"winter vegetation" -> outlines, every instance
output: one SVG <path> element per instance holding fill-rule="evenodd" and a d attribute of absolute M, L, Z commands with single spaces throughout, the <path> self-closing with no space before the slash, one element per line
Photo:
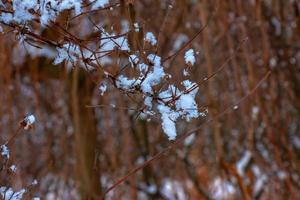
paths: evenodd
<path fill-rule="evenodd" d="M 31 199 L 162 199 L 170 200 L 205 199 L 225 200 L 230 199 L 299 199 L 300 189 L 300 120 L 300 89 L 300 37 L 299 33 L 300 3 L 294 0 L 284 2 L 277 0 L 240 1 L 176 0 L 171 1 L 131 0 L 0 0 L 0 104 L 0 199 L 10 200 Z"/>

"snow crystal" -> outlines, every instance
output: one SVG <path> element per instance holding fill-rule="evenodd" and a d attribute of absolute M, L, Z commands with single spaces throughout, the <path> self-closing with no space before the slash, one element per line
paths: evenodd
<path fill-rule="evenodd" d="M 151 32 L 147 32 L 145 37 L 144 40 L 148 42 L 153 46 L 157 44 L 157 41 L 153 33 Z"/>
<path fill-rule="evenodd" d="M 0 147 L 1 151 L 1 155 L 7 158 L 8 160 L 10 156 L 10 155 L 8 147 L 5 145 L 1 145 Z"/>
<path fill-rule="evenodd" d="M 185 63 L 187 64 L 194 65 L 196 61 L 195 57 L 194 56 L 194 50 L 192 49 L 188 49 L 190 50 L 186 51 L 184 58 L 185 58 Z"/>
<path fill-rule="evenodd" d="M 93 10 L 97 10 L 96 9 L 104 7 L 105 5 L 109 3 L 109 0 L 95 0 L 97 1 L 93 1 L 93 4 L 91 9 Z"/>

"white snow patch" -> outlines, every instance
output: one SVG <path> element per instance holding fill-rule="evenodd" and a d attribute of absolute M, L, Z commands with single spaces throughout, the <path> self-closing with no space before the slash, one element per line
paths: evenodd
<path fill-rule="evenodd" d="M 10 156 L 10 155 L 8 147 L 5 145 L 1 145 L 0 150 L 1 148 L 1 155 L 7 158 L 8 160 Z"/>
<path fill-rule="evenodd" d="M 101 97 L 102 96 L 103 96 L 107 89 L 107 85 L 104 83 L 102 83 L 99 87 Z"/>
<path fill-rule="evenodd" d="M 109 0 L 95 0 L 97 1 L 91 0 L 93 1 L 92 8 L 90 9 L 95 10 L 101 8 L 102 8 L 107 4 L 109 3 Z"/>
<path fill-rule="evenodd" d="M 15 173 L 17 169 L 18 168 L 14 165 L 11 165 L 10 168 L 11 171 Z"/>
<path fill-rule="evenodd" d="M 26 191 L 25 189 L 21 189 L 21 190 L 15 192 L 12 188 L 10 188 L 3 186 L 4 187 L 0 187 L 0 194 L 2 198 L 2 199 L 7 200 L 22 200 L 23 195 Z"/>
<path fill-rule="evenodd" d="M 160 112 L 161 116 L 162 123 L 162 127 L 165 133 L 168 137 L 169 140 L 175 140 L 175 139 L 177 135 L 176 129 L 176 125 L 175 123 L 178 117 L 179 117 L 178 113 L 177 113 L 173 111 L 168 107 L 164 105 L 158 105 L 158 111 Z"/>
<path fill-rule="evenodd" d="M 151 32 L 147 32 L 144 39 L 147 43 L 148 42 L 153 46 L 157 44 L 157 41 L 153 33 Z"/>

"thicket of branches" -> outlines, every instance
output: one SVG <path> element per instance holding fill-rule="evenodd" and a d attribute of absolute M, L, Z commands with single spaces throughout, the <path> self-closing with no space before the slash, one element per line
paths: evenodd
<path fill-rule="evenodd" d="M 247 1 L 238 0 L 224 1 L 195 0 L 171 1 L 98 0 L 94 1 L 58 0 L 33 1 L 29 0 L 1 0 L 0 5 L 1 38 L 0 55 L 0 133 L 1 156 L 0 161 L 0 198 L 10 199 L 41 197 L 47 199 L 293 199 L 299 198 L 300 100 L 300 75 L 299 71 L 300 51 L 300 4 L 296 1 L 265 0 Z"/>

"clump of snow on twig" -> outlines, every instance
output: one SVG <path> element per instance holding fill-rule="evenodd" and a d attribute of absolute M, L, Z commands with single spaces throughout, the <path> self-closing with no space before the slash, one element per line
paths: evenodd
<path fill-rule="evenodd" d="M 0 147 L 1 151 L 1 155 L 7 158 L 8 160 L 10 156 L 10 155 L 8 147 L 5 145 L 1 145 Z"/>
<path fill-rule="evenodd" d="M 218 177 L 214 179 L 210 186 L 210 188 L 212 195 L 213 199 L 217 200 L 230 199 L 231 199 L 236 192 L 236 190 L 233 184 L 230 182 L 219 177 Z"/>
<path fill-rule="evenodd" d="M 36 119 L 34 115 L 29 115 L 25 117 L 21 123 L 21 124 L 25 130 L 27 130 L 31 128 L 32 128 L 33 124 L 35 123 Z"/>
<path fill-rule="evenodd" d="M 13 189 L 8 187 L 2 186 L 4 187 L 0 187 L 0 193 L 1 199 L 8 200 L 22 200 L 23 194 L 27 191 L 24 189 L 22 189 L 18 191 L 13 191 Z"/>
<path fill-rule="evenodd" d="M 157 41 L 153 33 L 151 32 L 147 32 L 144 39 L 147 43 L 148 42 L 153 46 L 157 44 Z"/>
<path fill-rule="evenodd" d="M 109 1 L 107 0 L 95 0 L 97 1 L 93 1 L 92 8 L 90 9 L 94 10 L 104 7 L 105 5 L 109 3 Z"/>
<path fill-rule="evenodd" d="M 196 60 L 194 54 L 194 50 L 192 49 L 188 49 L 190 50 L 186 51 L 184 58 L 185 58 L 185 63 L 193 66 L 195 64 Z"/>
<path fill-rule="evenodd" d="M 107 85 L 104 83 L 102 83 L 99 87 L 101 97 L 102 96 L 103 96 L 107 89 Z"/>

